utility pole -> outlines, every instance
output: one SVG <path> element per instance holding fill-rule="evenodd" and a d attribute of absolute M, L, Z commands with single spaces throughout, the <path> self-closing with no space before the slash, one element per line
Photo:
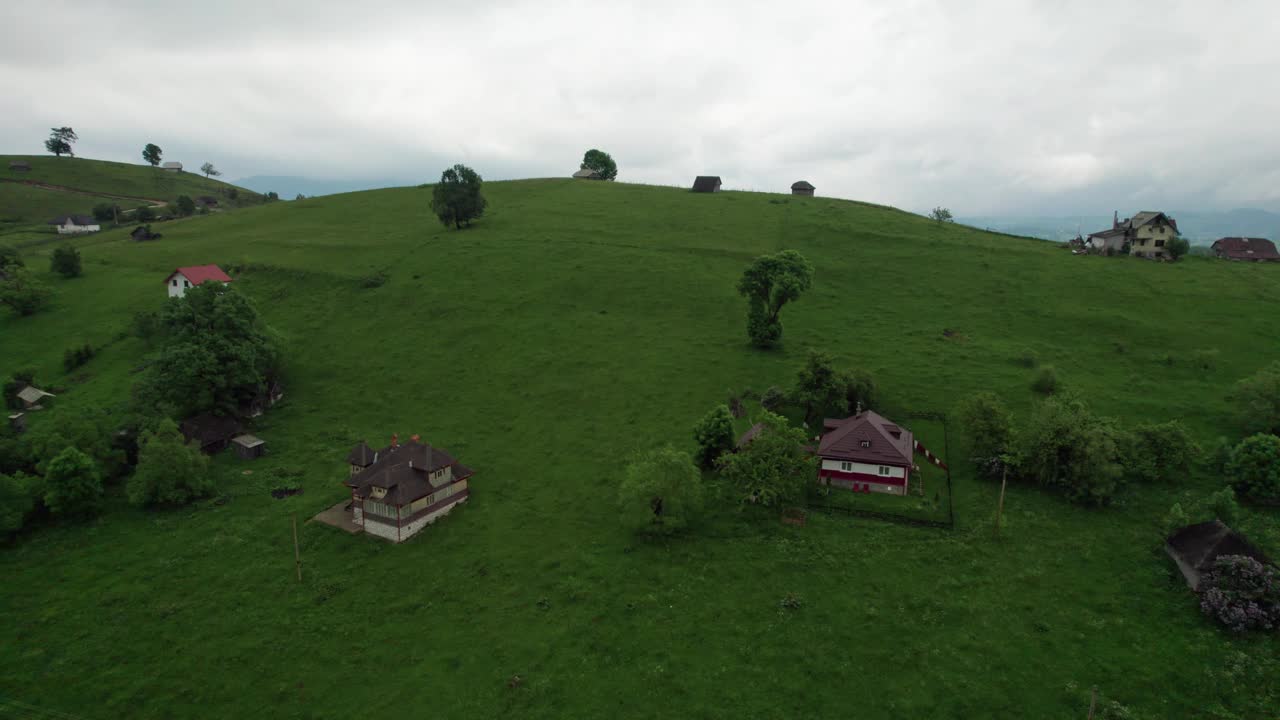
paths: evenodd
<path fill-rule="evenodd" d="M 295 551 L 295 562 L 298 582 L 302 582 L 302 576 L 300 554 L 297 531 L 296 515 L 293 515 L 292 518 L 294 547 Z"/>

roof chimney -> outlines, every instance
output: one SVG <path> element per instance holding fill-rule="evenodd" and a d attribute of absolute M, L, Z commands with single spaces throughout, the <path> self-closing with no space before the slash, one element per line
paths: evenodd
<path fill-rule="evenodd" d="M 394 433 L 391 437 L 390 447 L 395 448 L 399 446 L 398 439 L 398 434 Z"/>
<path fill-rule="evenodd" d="M 1113 229 L 1119 229 L 1118 210 L 1113 210 Z"/>

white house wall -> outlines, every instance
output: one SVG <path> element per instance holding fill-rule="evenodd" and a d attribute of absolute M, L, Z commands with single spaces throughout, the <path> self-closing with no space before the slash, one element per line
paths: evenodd
<path fill-rule="evenodd" d="M 822 465 L 822 469 L 840 472 L 850 472 L 890 478 L 905 478 L 905 468 L 886 465 L 877 465 L 853 462 L 851 469 L 845 470 L 841 465 L 847 461 L 824 459 Z M 883 467 L 888 468 L 889 472 L 885 475 L 881 475 L 879 469 Z"/>

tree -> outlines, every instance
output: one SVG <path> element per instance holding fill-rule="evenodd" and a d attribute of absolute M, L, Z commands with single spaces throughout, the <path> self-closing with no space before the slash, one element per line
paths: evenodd
<path fill-rule="evenodd" d="M 12 474 L 0 474 L 0 537 L 20 530 L 25 524 L 28 517 L 36 508 L 38 483 L 36 479 L 19 472 Z"/>
<path fill-rule="evenodd" d="M 278 374 L 281 355 L 277 338 L 261 319 L 252 303 L 232 287 L 213 283 L 204 283 L 188 290 L 183 297 L 169 300 L 161 311 L 159 332 L 164 342 L 135 387 L 135 395 L 143 407 L 175 417 L 206 411 L 231 414 L 257 397 L 268 379 Z"/>
<path fill-rule="evenodd" d="M 811 421 L 815 414 L 824 414 L 843 400 L 845 389 L 843 379 L 834 367 L 832 357 L 824 352 L 810 349 L 808 353 L 805 365 L 798 371 L 796 385 L 790 396 L 792 400 L 804 407 L 806 423 Z"/>
<path fill-rule="evenodd" d="M 143 433 L 139 443 L 137 469 L 128 481 L 126 489 L 130 503 L 140 506 L 149 505 L 181 505 L 213 493 L 214 485 L 208 473 L 208 458 L 196 448 L 187 445 L 173 422 L 166 419 L 153 431 Z"/>
<path fill-rule="evenodd" d="M 103 498 L 103 485 L 92 458 L 74 447 L 67 447 L 48 462 L 44 477 L 46 489 L 44 500 L 46 505 L 53 514 L 71 517 L 91 517 L 101 510 Z"/>
<path fill-rule="evenodd" d="M 120 209 L 117 205 L 109 203 L 101 203 L 94 206 L 92 210 L 92 214 L 95 219 L 101 222 L 114 222 L 118 215 Z"/>
<path fill-rule="evenodd" d="M 748 299 L 748 334 L 753 344 L 762 348 L 772 348 L 780 342 L 782 330 L 779 314 L 785 304 L 796 299 L 812 285 L 813 267 L 801 254 L 793 250 L 784 250 L 772 255 L 760 256 L 745 270 L 737 285 L 738 293 Z"/>
<path fill-rule="evenodd" d="M 148 205 L 143 205 L 135 209 L 133 215 L 133 221 L 140 223 L 145 223 L 153 221 L 155 218 L 155 213 L 152 207 Z"/>
<path fill-rule="evenodd" d="M 616 164 L 609 154 L 603 151 L 596 149 L 589 149 L 584 155 L 581 165 L 581 169 L 589 169 L 594 171 L 604 180 L 615 180 L 617 173 L 617 168 Z"/>
<path fill-rule="evenodd" d="M 1124 450 L 1125 468 L 1130 478 L 1143 482 L 1153 482 L 1170 483 L 1189 472 L 1191 464 L 1201 452 L 1185 425 L 1175 420 L 1159 424 L 1149 423 L 1139 425 L 1125 435 Z"/>
<path fill-rule="evenodd" d="M 78 140 L 78 137 L 73 129 L 69 127 L 63 127 L 59 128 L 52 128 L 50 137 L 45 142 L 45 147 L 47 151 L 52 153 L 59 157 L 63 154 L 68 154 L 74 157 L 72 143 Z"/>
<path fill-rule="evenodd" d="M 1276 361 L 1258 371 L 1256 374 L 1237 383 L 1231 397 L 1235 405 L 1237 417 L 1247 433 L 1263 433 L 1280 434 L 1280 361 Z"/>
<path fill-rule="evenodd" d="M 201 172 L 205 174 L 206 178 L 220 176 L 222 173 L 210 162 L 204 162 L 200 168 Z"/>
<path fill-rule="evenodd" d="M 1202 612 L 1236 632 L 1245 632 L 1251 630 L 1274 630 L 1280 627 L 1280 571 L 1248 556 L 1228 555 L 1217 557 L 1211 570 L 1202 576 L 1199 593 Z"/>
<path fill-rule="evenodd" d="M 0 305 L 5 305 L 20 315 L 25 316 L 32 315 L 46 305 L 52 296 L 52 291 L 35 277 L 26 267 L 11 267 L 5 270 L 6 277 L 0 280 Z"/>
<path fill-rule="evenodd" d="M 24 406 L 17 394 L 28 385 L 34 384 L 35 370 L 31 369 L 15 371 L 9 380 L 4 383 L 2 390 L 5 407 L 12 409 L 20 409 Z"/>
<path fill-rule="evenodd" d="M 274 191 L 269 191 L 263 195 L 263 203 L 278 201 L 280 196 Z"/>
<path fill-rule="evenodd" d="M 442 224 L 447 227 L 452 224 L 456 229 L 460 229 L 464 223 L 469 226 L 472 220 L 480 218 L 488 203 L 481 194 L 482 180 L 480 175 L 465 165 L 458 164 L 442 172 L 440 181 L 433 187 L 432 207 Z"/>
<path fill-rule="evenodd" d="M 1280 503 L 1280 437 L 1268 434 L 1259 433 L 1245 439 L 1233 450 L 1231 460 L 1228 467 L 1228 476 L 1235 491 L 1249 500 L 1267 503 Z"/>
<path fill-rule="evenodd" d="M 803 430 L 791 427 L 784 417 L 765 411 L 760 420 L 762 428 L 755 438 L 736 453 L 723 455 L 718 460 L 719 471 L 737 491 L 742 501 L 770 506 L 798 501 L 803 497 L 805 490 L 816 478 L 814 457 L 804 449 L 807 439 Z"/>
<path fill-rule="evenodd" d="M 1174 236 L 1167 241 L 1165 246 L 1167 254 L 1172 260 L 1176 261 L 1185 255 L 1190 251 L 1190 244 L 1188 240 L 1180 236 Z"/>
<path fill-rule="evenodd" d="M 176 201 L 176 208 L 179 215 L 184 216 L 189 216 L 195 213 L 195 203 L 188 195 L 179 195 Z"/>
<path fill-rule="evenodd" d="M 704 468 L 710 468 L 720 456 L 733 449 L 735 441 L 733 417 L 727 405 L 721 403 L 706 414 L 695 426 L 693 430 L 698 447 L 696 458 L 698 465 Z"/>
<path fill-rule="evenodd" d="M 81 256 L 77 249 L 69 244 L 54 249 L 51 255 L 51 271 L 58 273 L 67 278 L 74 278 L 82 275 L 82 267 Z"/>
<path fill-rule="evenodd" d="M 952 212 L 948 209 L 940 206 L 935 208 L 929 213 L 929 218 L 933 219 L 936 223 L 953 222 Z"/>
<path fill-rule="evenodd" d="M 162 152 L 161 148 L 154 144 L 148 142 L 145 146 L 142 152 L 142 158 L 153 167 L 158 166 L 162 158 Z"/>
<path fill-rule="evenodd" d="M 9 245 L 0 245 L 0 271 L 6 271 L 15 267 L 23 267 L 25 264 L 16 248 Z"/>
<path fill-rule="evenodd" d="M 622 523 L 627 529 L 644 534 L 668 534 L 687 527 L 702 508 L 703 502 L 701 475 L 689 455 L 668 446 L 639 455 L 627 467 L 618 492 L 618 505 Z"/>
<path fill-rule="evenodd" d="M 44 422 L 33 427 L 27 436 L 27 445 L 35 461 L 35 471 L 47 474 L 49 461 L 67 447 L 74 447 L 90 457 L 104 482 L 109 482 L 124 475 L 128 470 L 126 453 L 116 444 L 120 424 L 117 417 L 101 408 L 85 407 L 73 413 L 54 413 Z"/>
<path fill-rule="evenodd" d="M 1013 417 L 1001 399 L 991 392 L 979 392 L 964 398 L 957 406 L 954 416 L 968 439 L 969 457 L 983 474 L 991 478 L 998 478 L 1004 470 L 1005 456 L 1009 453 L 1013 437 Z"/>
<path fill-rule="evenodd" d="M 1119 489 L 1125 471 L 1119 459 L 1121 434 L 1112 419 L 1095 416 L 1081 401 L 1065 396 L 1056 396 L 1043 400 L 1016 434 L 1013 444 L 1013 463 L 1019 474 L 1042 485 L 1062 488 L 1071 500 L 1088 504 L 1107 504 Z"/>

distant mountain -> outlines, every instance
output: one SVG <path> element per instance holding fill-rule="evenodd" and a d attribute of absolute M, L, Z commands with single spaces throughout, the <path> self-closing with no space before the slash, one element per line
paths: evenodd
<path fill-rule="evenodd" d="M 1195 244 L 1209 244 L 1220 237 L 1233 236 L 1280 238 L 1280 214 L 1260 209 L 1237 209 L 1228 211 L 1195 212 L 1191 211 L 1170 211 L 1170 215 L 1175 219 L 1183 236 Z M 1042 216 L 987 216 L 957 217 L 956 222 L 976 227 L 1020 235 L 1063 241 L 1075 237 L 1077 232 L 1084 235 L 1111 227 L 1112 219 L 1111 215 L 1081 215 L 1060 217 Z"/>
<path fill-rule="evenodd" d="M 416 184 L 396 179 L 317 179 L 295 176 L 263 176 L 259 175 L 238 179 L 235 184 L 263 193 L 275 191 L 281 199 L 293 199 L 300 193 L 309 197 Z"/>

